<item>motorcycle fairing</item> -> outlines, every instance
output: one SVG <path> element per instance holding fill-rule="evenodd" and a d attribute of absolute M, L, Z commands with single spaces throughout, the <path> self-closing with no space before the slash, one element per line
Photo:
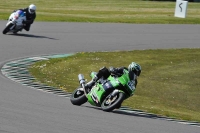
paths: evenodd
<path fill-rule="evenodd" d="M 88 102 L 93 105 L 100 106 L 101 106 L 102 97 L 100 96 L 103 96 L 105 92 L 105 91 L 102 87 L 102 85 L 98 84 L 100 85 L 97 85 L 93 86 L 93 87 L 89 93 L 87 94 Z"/>
<path fill-rule="evenodd" d="M 136 82 L 134 80 L 130 80 L 129 73 L 127 70 L 124 70 L 124 74 L 120 77 L 118 77 L 118 82 L 119 80 L 120 84 L 126 88 L 127 94 L 132 95 L 134 93 L 135 89 L 134 84 L 135 86 L 134 82 Z"/>

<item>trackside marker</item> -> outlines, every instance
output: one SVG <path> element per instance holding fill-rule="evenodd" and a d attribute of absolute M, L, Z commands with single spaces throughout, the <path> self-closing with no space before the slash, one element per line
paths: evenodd
<path fill-rule="evenodd" d="M 175 14 L 175 17 L 186 18 L 187 10 L 188 1 L 178 0 L 176 0 Z"/>

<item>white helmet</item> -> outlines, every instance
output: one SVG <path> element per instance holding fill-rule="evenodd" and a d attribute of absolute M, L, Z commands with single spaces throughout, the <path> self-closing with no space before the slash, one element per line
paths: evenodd
<path fill-rule="evenodd" d="M 141 71 L 141 66 L 138 64 L 134 62 L 133 62 L 128 66 L 128 70 L 134 72 L 138 77 L 140 75 Z"/>
<path fill-rule="evenodd" d="M 28 9 L 29 13 L 31 14 L 35 13 L 36 10 L 36 6 L 33 4 L 31 4 Z"/>

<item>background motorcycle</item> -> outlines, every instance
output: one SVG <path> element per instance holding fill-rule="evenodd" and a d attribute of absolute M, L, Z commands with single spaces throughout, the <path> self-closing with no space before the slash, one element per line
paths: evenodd
<path fill-rule="evenodd" d="M 2 33 L 5 34 L 8 32 L 10 32 L 17 33 L 17 32 L 22 30 L 24 26 L 23 23 L 23 21 L 26 21 L 26 15 L 22 10 L 18 10 L 14 12 L 10 15 L 10 16 L 7 23 L 5 28 Z"/>
<path fill-rule="evenodd" d="M 104 79 L 103 78 L 99 79 L 91 89 L 89 89 L 84 85 L 86 84 L 85 81 L 84 76 L 81 74 L 78 75 L 79 81 L 81 86 L 76 89 L 72 94 L 70 98 L 71 103 L 74 105 L 81 105 L 87 102 L 87 101 L 92 105 L 99 107 L 101 107 L 103 111 L 108 111 L 108 112 L 120 107 L 123 101 L 133 95 L 133 93 L 135 90 L 133 86 L 134 85 L 132 80 L 130 80 L 128 71 L 126 71 L 122 76 L 118 77 L 116 77 L 112 75 L 108 76 L 108 78 Z M 91 75 L 92 79 L 93 77 L 94 79 L 96 72 L 92 72 Z"/>

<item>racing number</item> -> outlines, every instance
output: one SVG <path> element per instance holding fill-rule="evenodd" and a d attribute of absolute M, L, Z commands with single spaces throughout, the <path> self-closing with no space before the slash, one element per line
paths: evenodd
<path fill-rule="evenodd" d="M 129 81 L 128 84 L 129 87 L 133 92 L 135 88 L 135 81 L 131 80 L 133 81 Z"/>

